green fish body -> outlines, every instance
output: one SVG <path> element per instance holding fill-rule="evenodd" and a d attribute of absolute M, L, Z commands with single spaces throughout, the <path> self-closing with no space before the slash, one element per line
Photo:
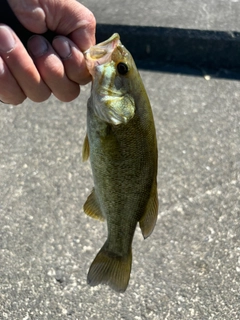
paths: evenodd
<path fill-rule="evenodd" d="M 157 142 L 154 121 L 150 104 L 140 76 L 131 55 L 121 43 L 118 34 L 114 34 L 109 40 L 92 47 L 85 54 L 86 62 L 93 79 L 91 94 L 88 102 L 87 117 L 87 134 L 83 148 L 83 160 L 90 158 L 94 182 L 94 187 L 84 206 L 85 213 L 94 218 L 107 221 L 108 236 L 105 243 L 90 266 L 88 274 L 88 283 L 93 286 L 100 284 L 107 284 L 113 289 L 119 292 L 124 292 L 128 285 L 131 270 L 132 258 L 132 241 L 138 221 L 144 238 L 148 237 L 153 230 L 157 219 L 158 208 L 157 185 Z"/>

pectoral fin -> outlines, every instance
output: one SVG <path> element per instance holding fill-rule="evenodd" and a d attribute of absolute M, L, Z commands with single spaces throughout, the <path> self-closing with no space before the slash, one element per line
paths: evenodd
<path fill-rule="evenodd" d="M 105 220 L 104 216 L 102 214 L 95 192 L 94 187 L 93 190 L 91 194 L 88 197 L 83 207 L 85 213 L 91 217 L 95 219 L 97 219 L 103 221 Z"/>
<path fill-rule="evenodd" d="M 152 188 L 151 195 L 150 193 L 150 198 L 147 205 L 146 210 L 143 216 L 140 220 L 139 223 L 144 239 L 146 239 L 152 232 L 155 226 L 157 218 L 158 212 L 158 203 L 157 186 L 156 182 L 155 182 Z"/>
<path fill-rule="evenodd" d="M 90 152 L 89 141 L 88 142 L 88 137 L 86 134 L 84 141 L 82 151 L 82 158 L 83 162 L 88 160 Z"/>

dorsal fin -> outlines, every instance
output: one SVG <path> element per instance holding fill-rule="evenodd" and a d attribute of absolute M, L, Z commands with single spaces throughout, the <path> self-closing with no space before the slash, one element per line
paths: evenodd
<path fill-rule="evenodd" d="M 91 193 L 88 197 L 83 207 L 85 213 L 89 216 L 95 219 L 97 219 L 102 221 L 106 220 L 105 219 L 102 213 L 98 202 L 97 197 L 95 193 L 95 190 L 94 187 Z"/>
<path fill-rule="evenodd" d="M 144 239 L 146 239 L 152 232 L 155 226 L 157 220 L 158 210 L 158 201 L 157 188 L 157 184 L 158 183 L 154 182 L 151 192 L 149 200 L 144 214 L 140 220 L 139 223 Z"/>

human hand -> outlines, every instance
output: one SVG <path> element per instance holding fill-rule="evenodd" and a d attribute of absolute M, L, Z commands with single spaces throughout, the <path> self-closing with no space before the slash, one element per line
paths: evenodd
<path fill-rule="evenodd" d="M 82 52 L 95 43 L 95 29 L 96 23 L 93 14 L 84 6 L 74 0 L 8 0 L 10 6 L 22 25 L 30 31 L 34 33 L 44 33 L 49 29 L 61 35 L 55 37 L 51 44 L 43 37 L 39 35 L 35 35 L 28 40 L 28 52 L 20 40 L 12 30 L 6 25 L 0 24 L 0 98 L 3 102 L 16 105 L 22 103 L 27 97 L 36 102 L 41 102 L 49 98 L 52 92 L 59 100 L 67 102 L 76 98 L 80 91 L 79 85 L 85 84 L 91 80 Z"/>

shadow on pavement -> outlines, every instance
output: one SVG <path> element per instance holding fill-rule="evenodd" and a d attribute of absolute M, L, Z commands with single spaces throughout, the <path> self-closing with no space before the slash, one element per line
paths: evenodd
<path fill-rule="evenodd" d="M 116 32 L 120 34 L 122 42 L 129 50 L 132 54 L 139 68 L 144 69 L 175 73 L 180 73 L 199 76 L 207 73 L 219 78 L 240 79 L 240 33 L 231 31 L 227 32 L 219 31 L 212 31 L 158 27 L 138 26 L 103 24 L 97 24 L 97 42 L 103 41 Z"/>

